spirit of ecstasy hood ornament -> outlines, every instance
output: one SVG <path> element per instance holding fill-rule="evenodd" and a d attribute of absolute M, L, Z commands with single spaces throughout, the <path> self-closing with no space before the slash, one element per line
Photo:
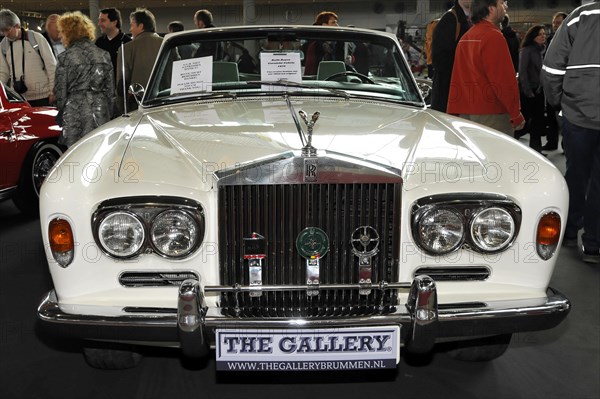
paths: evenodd
<path fill-rule="evenodd" d="M 306 143 L 302 150 L 302 156 L 316 156 L 316 148 L 312 147 L 312 142 L 313 128 L 320 115 L 320 112 L 313 113 L 312 118 L 309 120 L 308 114 L 300 109 L 299 114 L 305 123 L 307 127 L 307 132 Z"/>

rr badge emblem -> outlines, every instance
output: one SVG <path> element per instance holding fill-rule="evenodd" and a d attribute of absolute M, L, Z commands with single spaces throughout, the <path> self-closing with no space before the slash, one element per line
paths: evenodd
<path fill-rule="evenodd" d="M 304 182 L 318 182 L 318 158 L 304 158 Z"/>

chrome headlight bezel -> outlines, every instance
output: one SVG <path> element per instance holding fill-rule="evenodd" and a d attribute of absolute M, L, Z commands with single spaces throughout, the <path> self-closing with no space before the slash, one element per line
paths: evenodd
<path fill-rule="evenodd" d="M 198 202 L 189 199 L 176 197 L 149 197 L 117 198 L 102 202 L 92 216 L 92 229 L 95 241 L 102 252 L 109 257 L 116 259 L 132 259 L 144 253 L 151 254 L 153 253 L 167 259 L 179 260 L 187 258 L 196 252 L 203 242 L 205 233 L 205 220 L 203 208 Z M 152 241 L 153 222 L 160 215 L 170 211 L 182 212 L 195 222 L 197 232 L 195 242 L 185 251 L 176 255 L 164 254 Z M 124 212 L 133 215 L 138 219 L 143 226 L 144 234 L 144 240 L 140 249 L 133 254 L 126 256 L 120 256 L 109 251 L 102 244 L 99 232 L 100 225 L 107 217 L 120 212 Z"/>
<path fill-rule="evenodd" d="M 521 209 L 514 200 L 506 196 L 497 194 L 463 193 L 454 193 L 431 196 L 419 199 L 412 205 L 411 220 L 411 230 L 414 241 L 421 250 L 430 255 L 438 256 L 463 249 L 484 254 L 492 254 L 504 251 L 512 245 L 519 233 L 522 217 Z M 450 252 L 438 253 L 429 249 L 420 239 L 418 228 L 421 217 L 433 209 L 451 209 L 461 215 L 464 221 L 464 238 L 460 244 Z M 513 235 L 501 246 L 497 248 L 486 248 L 474 239 L 471 232 L 473 220 L 487 210 L 497 208 L 510 215 L 514 223 Z"/>

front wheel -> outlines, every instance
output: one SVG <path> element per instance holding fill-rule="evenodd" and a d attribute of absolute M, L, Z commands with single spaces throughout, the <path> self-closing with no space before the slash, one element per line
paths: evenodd
<path fill-rule="evenodd" d="M 39 194 L 41 186 L 48 175 L 51 169 L 64 151 L 57 144 L 49 142 L 40 142 L 33 146 L 23 165 L 16 195 L 13 197 L 13 201 L 19 210 L 26 214 L 35 215 L 39 212 Z"/>
<path fill-rule="evenodd" d="M 504 354 L 508 348 L 512 335 L 513 334 L 502 334 L 504 335 L 499 335 L 480 338 L 467 341 L 460 341 L 452 344 L 452 348 L 447 353 L 453 358 L 464 361 L 489 361 L 497 358 Z"/>

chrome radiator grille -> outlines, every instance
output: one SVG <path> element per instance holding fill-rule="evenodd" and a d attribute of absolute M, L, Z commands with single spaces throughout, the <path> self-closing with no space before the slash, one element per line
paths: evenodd
<path fill-rule="evenodd" d="M 306 260 L 299 255 L 295 245 L 298 234 L 307 227 L 317 227 L 326 232 L 330 242 L 330 250 L 320 261 L 320 284 L 355 284 L 359 282 L 358 258 L 351 252 L 350 237 L 359 226 L 370 226 L 377 230 L 380 238 L 379 253 L 373 258 L 372 282 L 396 282 L 399 257 L 399 236 L 400 184 L 386 183 L 382 184 L 300 184 L 278 185 L 238 185 L 219 187 L 219 229 L 220 273 L 221 285 L 249 285 L 249 271 L 244 259 L 242 240 L 255 232 L 266 238 L 266 261 L 263 266 L 262 285 L 306 285 Z M 221 293 L 221 306 L 225 314 L 238 317 L 319 317 L 339 315 L 361 315 L 390 312 L 397 303 L 395 291 L 372 290 L 369 295 L 359 295 L 358 289 L 322 290 L 318 296 L 310 297 L 303 291 L 286 291 L 264 292 L 257 298 L 246 293 Z"/>

